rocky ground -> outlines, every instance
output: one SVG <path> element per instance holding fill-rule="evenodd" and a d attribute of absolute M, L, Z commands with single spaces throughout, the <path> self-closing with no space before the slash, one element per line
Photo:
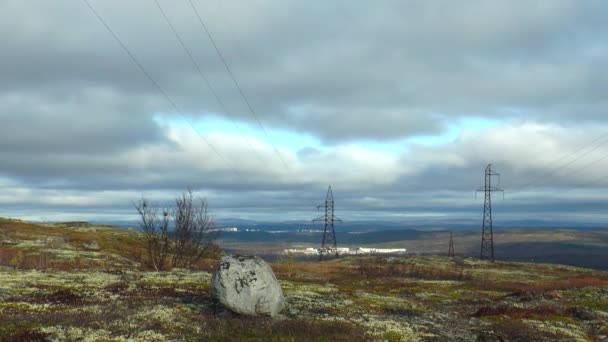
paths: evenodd
<path fill-rule="evenodd" d="M 200 341 L 261 341 L 516 341 L 608 341 L 608 273 L 558 265 L 502 262 L 494 263 L 465 258 L 425 257 L 383 257 L 349 258 L 317 262 L 298 262 L 287 257 L 271 265 L 281 284 L 288 306 L 277 319 L 238 316 L 220 309 L 212 300 L 209 271 L 174 270 L 170 272 L 153 272 L 143 269 L 131 252 L 122 254 L 120 244 L 105 238 L 112 231 L 85 235 L 89 239 L 94 236 L 99 245 L 73 237 L 52 247 L 37 241 L 41 236 L 31 240 L 20 238 L 4 229 L 3 238 L 11 241 L 0 246 L 13 255 L 0 270 L 0 341 Z M 35 265 L 37 248 L 62 260 L 52 258 L 45 264 Z M 23 252 L 21 264 L 11 263 L 19 251 Z M 74 236 L 72 231 L 84 228 L 67 228 L 66 236 Z M 131 237 L 122 237 L 128 243 Z"/>

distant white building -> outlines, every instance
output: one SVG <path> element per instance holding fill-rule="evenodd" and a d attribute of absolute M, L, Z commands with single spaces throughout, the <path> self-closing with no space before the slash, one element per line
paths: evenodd
<path fill-rule="evenodd" d="M 317 248 L 294 248 L 290 249 L 285 249 L 282 253 L 286 255 L 290 254 L 294 254 L 313 255 L 319 255 L 319 249 Z"/>
<path fill-rule="evenodd" d="M 357 247 L 358 248 L 339 247 L 334 250 L 332 249 L 327 249 L 324 254 L 332 254 L 336 253 L 339 255 L 363 255 L 386 254 L 406 254 L 407 249 L 403 248 L 395 249 L 371 248 Z M 282 254 L 309 255 L 319 255 L 322 249 L 318 248 L 313 248 L 310 247 L 306 248 L 297 248 L 285 249 Z"/>
<path fill-rule="evenodd" d="M 239 232 L 238 227 L 225 227 L 221 228 L 218 228 L 210 229 L 209 232 Z"/>
<path fill-rule="evenodd" d="M 394 249 L 370 248 L 358 247 L 358 248 L 352 250 L 350 254 L 405 254 L 406 252 L 406 248 Z"/>

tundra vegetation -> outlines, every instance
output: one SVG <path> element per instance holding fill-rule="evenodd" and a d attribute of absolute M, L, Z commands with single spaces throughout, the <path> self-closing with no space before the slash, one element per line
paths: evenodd
<path fill-rule="evenodd" d="M 171 341 L 176 340 L 243 341 L 356 341 L 360 340 L 383 341 L 530 341 L 600 341 L 608 339 L 608 273 L 566 266 L 508 262 L 489 262 L 466 258 L 424 257 L 352 257 L 320 262 L 300 262 L 289 257 L 271 265 L 282 286 L 288 306 L 279 319 L 240 316 L 226 312 L 219 314 L 211 295 L 211 273 L 218 261 L 217 257 L 200 259 L 190 265 L 192 269 L 174 268 L 157 271 L 147 261 L 144 232 L 83 224 L 37 225 L 19 221 L 1 219 L 0 227 L 0 341 L 38 340 L 111 341 Z"/>

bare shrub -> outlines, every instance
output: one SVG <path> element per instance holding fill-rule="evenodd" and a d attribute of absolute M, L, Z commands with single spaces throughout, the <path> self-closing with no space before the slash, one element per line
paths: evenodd
<path fill-rule="evenodd" d="M 202 198 L 198 199 L 197 203 L 194 201 L 192 191 L 183 192 L 176 200 L 176 207 L 173 213 L 175 228 L 175 233 L 173 253 L 173 266 L 180 268 L 191 268 L 205 256 L 214 244 L 216 234 L 212 233 L 213 223 L 208 214 L 208 209 L 206 200 Z"/>
<path fill-rule="evenodd" d="M 190 189 L 180 195 L 175 201 L 175 207 L 161 209 L 144 198 L 134 204 L 140 218 L 140 229 L 144 240 L 146 257 L 145 261 L 149 267 L 159 271 L 171 268 L 192 268 L 206 256 L 212 253 L 217 253 L 215 242 L 217 235 L 212 229 L 214 225 L 208 214 L 207 201 L 201 198 L 195 200 Z M 174 227 L 174 231 L 170 231 L 170 227 Z"/>
<path fill-rule="evenodd" d="M 147 257 L 146 263 L 157 271 L 165 269 L 167 262 L 167 258 L 169 251 L 169 216 L 170 214 L 168 209 L 162 210 L 162 218 L 159 214 L 159 208 L 152 204 L 147 199 L 143 198 L 134 205 L 140 217 L 140 229 L 143 234 L 143 238 L 145 242 Z"/>

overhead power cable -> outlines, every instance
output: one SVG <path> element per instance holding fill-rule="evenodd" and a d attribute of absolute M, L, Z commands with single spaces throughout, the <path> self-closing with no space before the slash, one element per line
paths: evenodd
<path fill-rule="evenodd" d="M 586 169 L 593 165 L 598 163 L 608 158 L 608 155 L 606 155 L 598 159 L 592 161 L 586 164 L 585 165 L 574 170 L 565 174 L 561 175 L 562 177 L 565 176 L 570 175 L 575 173 L 579 173 L 581 170 Z"/>
<path fill-rule="evenodd" d="M 550 164 L 554 164 L 567 158 L 575 156 L 589 147 L 593 146 L 596 142 L 600 141 L 600 143 L 569 161 L 563 164 L 552 170 L 547 171 L 543 173 L 529 182 L 520 187 L 520 189 L 528 188 L 533 185 L 537 187 L 540 185 L 546 184 L 548 179 L 554 178 L 560 171 L 565 169 L 577 161 L 595 151 L 602 146 L 608 142 L 608 133 L 604 133 L 606 134 L 601 135 L 595 139 L 590 143 L 570 154 L 567 154 L 558 159 Z M 540 179 L 541 183 L 537 184 Z M 571 172 L 566 174 L 571 174 Z"/>
<path fill-rule="evenodd" d="M 232 117 L 232 114 L 228 110 L 226 105 L 221 99 L 209 80 L 206 76 L 202 70 L 191 52 L 188 48 L 178 32 L 168 17 L 166 13 L 157 0 L 153 0 L 160 11 L 164 19 L 170 28 L 174 35 L 194 66 L 200 76 L 222 109 L 228 116 L 231 122 L 232 122 L 236 129 L 240 131 L 240 128 L 236 122 Z M 263 165 L 267 164 L 259 153 L 253 146 L 249 140 L 244 134 L 242 137 L 246 143 L 258 158 Z"/>
<path fill-rule="evenodd" d="M 103 25 L 121 47 L 131 60 L 146 77 L 163 96 L 171 106 L 189 125 L 196 133 L 212 150 L 235 174 L 240 177 L 240 174 L 216 148 L 209 140 L 198 132 L 198 131 L 167 93 L 152 77 L 138 60 L 107 23 L 103 18 L 87 0 L 82 0 L 86 5 Z"/>
<path fill-rule="evenodd" d="M 188 0 L 200 24 L 214 48 L 230 77 L 248 108 L 250 112 L 273 148 L 277 156 L 283 164 L 285 168 L 289 170 L 289 167 L 283 158 L 267 132 L 267 131 L 256 113 L 256 112 L 241 87 L 235 76 L 217 45 L 211 33 L 208 29 L 202 17 L 194 4 L 192 0 Z"/>
<path fill-rule="evenodd" d="M 598 182 L 602 180 L 604 181 L 604 185 L 602 186 L 605 186 L 605 182 L 607 178 L 605 175 L 601 175 L 598 177 L 596 177 L 588 181 L 571 188 L 564 190 L 565 193 L 569 192 L 592 185 L 599 185 Z"/>

